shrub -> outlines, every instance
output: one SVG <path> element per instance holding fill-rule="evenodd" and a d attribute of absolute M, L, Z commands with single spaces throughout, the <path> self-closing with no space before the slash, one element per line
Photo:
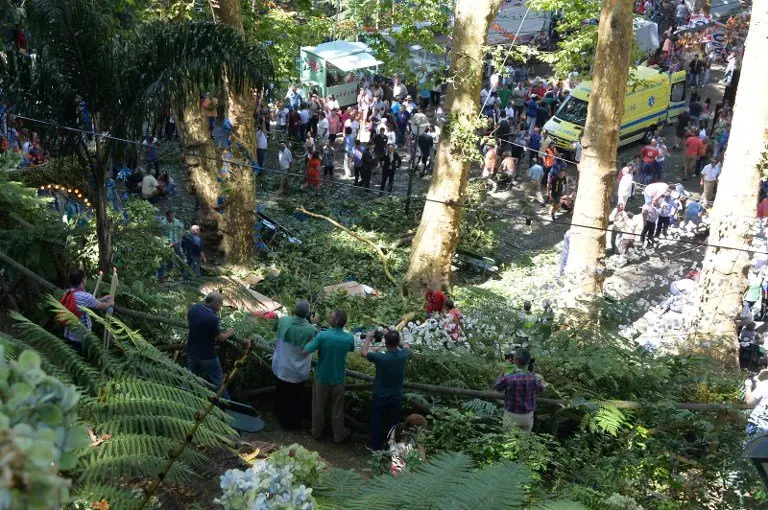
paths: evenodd
<path fill-rule="evenodd" d="M 45 373 L 41 367 L 41 357 L 31 350 L 22 351 L 17 360 L 6 360 L 4 347 L 0 343 L 0 460 L 0 508 L 54 509 L 62 507 L 69 499 L 70 480 L 62 476 L 58 472 L 72 470 L 78 461 L 78 449 L 88 446 L 89 440 L 85 427 L 78 424 L 76 409 L 79 398 L 78 390 Z"/>

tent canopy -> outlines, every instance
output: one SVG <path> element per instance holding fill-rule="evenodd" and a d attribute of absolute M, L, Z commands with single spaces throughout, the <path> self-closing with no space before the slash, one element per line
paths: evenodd
<path fill-rule="evenodd" d="M 341 56 L 334 58 L 327 58 L 325 61 L 345 72 L 349 72 L 358 69 L 373 67 L 382 64 L 382 62 L 378 60 L 370 53 L 357 53 L 351 55 Z"/>
<path fill-rule="evenodd" d="M 337 41 L 330 41 L 332 42 L 323 43 L 313 47 L 309 47 L 301 48 L 323 59 L 330 60 L 352 54 L 371 51 L 368 45 L 359 42 Z"/>

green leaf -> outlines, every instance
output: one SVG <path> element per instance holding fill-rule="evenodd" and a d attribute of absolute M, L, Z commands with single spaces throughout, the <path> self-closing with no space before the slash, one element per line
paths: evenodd
<path fill-rule="evenodd" d="M 52 427 L 63 423 L 64 415 L 60 407 L 54 404 L 43 404 L 37 407 L 37 413 L 39 420 Z"/>

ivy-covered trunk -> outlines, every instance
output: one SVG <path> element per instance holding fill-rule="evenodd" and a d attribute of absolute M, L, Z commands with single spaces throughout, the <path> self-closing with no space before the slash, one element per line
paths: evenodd
<path fill-rule="evenodd" d="M 226 103 L 227 118 L 232 125 L 230 133 L 232 142 L 232 152 L 237 165 L 230 165 L 227 191 L 224 197 L 223 229 L 224 234 L 221 245 L 221 251 L 225 254 L 228 263 L 244 263 L 252 256 L 254 247 L 253 233 L 256 219 L 255 180 L 248 161 L 256 156 L 255 124 L 253 114 L 253 103 L 249 87 L 244 86 L 237 89 L 231 85 L 225 67 L 222 71 L 223 90 Z M 244 29 L 239 0 L 210 0 L 216 21 L 229 25 L 244 35 Z"/>
<path fill-rule="evenodd" d="M 502 0 L 457 0 L 451 55 L 451 65 L 454 75 L 447 91 L 446 106 L 451 115 L 451 122 L 445 126 L 438 149 L 437 158 L 420 224 L 413 242 L 407 277 L 409 289 L 412 293 L 421 293 L 429 286 L 438 286 L 450 282 L 452 259 L 459 241 L 459 225 L 461 217 L 463 200 L 471 162 L 459 154 L 461 148 L 453 145 L 460 143 L 462 138 L 457 132 L 463 127 L 470 129 L 476 122 L 482 78 L 483 49 L 490 24 L 497 13 Z"/>
<path fill-rule="evenodd" d="M 206 253 L 210 255 L 216 254 L 224 255 L 224 231 L 223 218 L 219 211 L 219 199 L 224 191 L 220 178 L 221 159 L 219 152 L 212 142 L 204 113 L 195 97 L 187 99 L 186 106 L 178 106 L 174 107 L 177 132 L 182 150 L 182 159 L 187 166 L 189 187 L 188 192 L 198 198 L 198 221 Z"/>
<path fill-rule="evenodd" d="M 753 237 L 761 167 L 765 165 L 766 149 L 768 142 L 768 96 L 762 91 L 768 79 L 768 68 L 762 60 L 768 38 L 768 0 L 756 0 L 753 5 L 751 20 L 734 108 L 731 132 L 722 172 L 719 179 L 716 198 L 711 213 L 709 243 L 713 245 L 707 249 L 700 278 L 697 307 L 689 345 L 691 350 L 713 356 L 725 365 L 738 366 L 737 326 L 734 319 L 741 308 L 743 294 L 746 290 L 748 272 L 751 265 L 751 254 L 737 249 L 749 249 Z M 716 246 L 730 247 L 735 249 L 720 248 Z"/>
<path fill-rule="evenodd" d="M 566 278 L 570 283 L 564 286 L 569 294 L 565 296 L 569 306 L 574 306 L 577 300 L 585 299 L 590 301 L 601 294 L 605 267 L 605 235 L 610 209 L 610 196 L 613 189 L 621 120 L 624 110 L 624 101 L 628 77 L 633 36 L 632 21 L 632 0 L 605 0 L 601 9 L 590 97 L 585 127 L 583 133 L 583 154 L 579 169 L 579 183 L 572 223 L 595 228 L 571 227 L 569 251 L 566 268 Z"/>

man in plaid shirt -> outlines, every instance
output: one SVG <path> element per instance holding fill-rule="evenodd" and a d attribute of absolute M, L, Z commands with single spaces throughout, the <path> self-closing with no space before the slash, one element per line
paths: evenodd
<path fill-rule="evenodd" d="M 503 429 L 509 429 L 515 426 L 526 432 L 531 432 L 533 425 L 533 417 L 538 394 L 543 390 L 543 384 L 534 373 L 527 370 L 530 360 L 530 352 L 525 349 L 519 348 L 515 350 L 514 360 L 518 369 L 512 373 L 502 374 L 493 387 L 496 391 L 505 391 L 505 411 L 503 419 Z"/>

